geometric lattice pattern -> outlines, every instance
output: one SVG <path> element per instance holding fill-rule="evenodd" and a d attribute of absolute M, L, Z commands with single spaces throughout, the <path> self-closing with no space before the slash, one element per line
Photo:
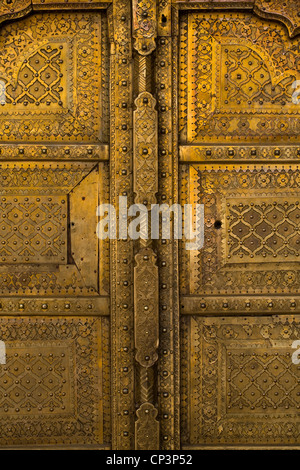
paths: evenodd
<path fill-rule="evenodd" d="M 223 445 L 227 443 L 241 445 L 300 444 L 299 398 L 300 394 L 299 374 L 300 366 L 292 363 L 293 350 L 292 343 L 299 338 L 300 330 L 299 317 L 287 317 L 279 315 L 278 317 L 221 317 L 207 318 L 192 316 L 187 316 L 182 319 L 182 375 L 181 379 L 182 403 L 182 431 L 183 441 L 193 445 Z"/>
<path fill-rule="evenodd" d="M 65 81 L 62 83 L 63 76 L 61 65 L 63 64 L 62 53 L 63 46 L 53 47 L 53 44 L 34 52 L 31 57 L 27 58 L 21 68 L 18 77 L 18 81 L 15 86 L 9 85 L 6 89 L 6 102 L 16 104 L 22 103 L 25 107 L 30 103 L 40 105 L 45 103 L 48 107 L 53 103 L 58 103 L 62 106 L 62 94 L 63 88 L 61 84 L 65 85 Z"/>
<path fill-rule="evenodd" d="M 53 196 L 42 196 L 38 197 L 34 196 L 6 196 L 1 198 L 0 205 L 0 263 L 52 263 L 67 264 L 67 202 L 65 197 Z"/>
<path fill-rule="evenodd" d="M 94 224 L 94 209 L 98 203 L 98 189 L 101 199 L 108 197 L 108 184 L 107 165 L 75 162 L 53 163 L 46 161 L 42 163 L 0 163 L 0 295 L 15 295 L 19 293 L 23 295 L 57 295 L 90 294 L 95 295 L 99 287 L 97 270 L 108 273 L 105 267 L 109 259 L 107 248 L 101 249 L 101 261 L 98 260 L 99 241 L 95 233 L 97 220 Z M 101 289 L 107 293 L 107 277 L 101 277 Z M 100 175 L 101 187 L 97 186 Z M 89 236 L 90 244 L 85 243 Z M 108 246 L 106 242 L 100 246 Z"/>
<path fill-rule="evenodd" d="M 201 203 L 205 205 L 205 241 L 203 249 L 189 255 L 185 249 L 182 250 L 182 275 L 181 288 L 184 293 L 200 295 L 226 295 L 235 294 L 242 295 L 279 293 L 288 293 L 294 295 L 299 294 L 300 274 L 298 265 L 300 258 L 300 203 L 298 195 L 300 184 L 299 171 L 296 165 L 284 165 L 279 169 L 274 165 L 270 165 L 267 170 L 262 167 L 253 165 L 215 165 L 193 165 L 181 166 L 182 179 L 181 184 L 182 204 L 189 203 L 194 204 Z"/>
<path fill-rule="evenodd" d="M 229 235 L 226 245 L 227 250 L 226 257 L 231 262 L 235 262 L 240 263 L 244 260 L 257 262 L 257 257 L 267 260 L 273 259 L 275 261 L 284 260 L 297 260 L 299 256 L 300 242 L 300 213 L 299 198 L 293 198 L 289 197 L 287 202 L 283 197 L 274 197 L 272 203 L 272 198 L 254 198 L 252 199 L 247 197 L 245 201 L 241 202 L 241 198 L 237 199 L 228 198 L 226 201 L 226 231 Z"/>
<path fill-rule="evenodd" d="M 105 318 L 85 317 L 71 317 L 66 318 L 52 317 L 40 318 L 36 317 L 15 319 L 2 317 L 0 321 L 0 335 L 6 346 L 6 365 L 0 365 L 0 446 L 13 445 L 43 445 L 100 444 L 107 438 L 107 412 L 109 416 L 109 378 L 107 374 L 109 365 L 108 323 Z M 106 410 L 104 414 L 102 404 L 104 400 Z"/>
<path fill-rule="evenodd" d="M 297 369 L 291 367 L 291 351 L 287 349 L 284 353 L 280 350 L 272 351 L 270 355 L 266 349 L 256 350 L 250 353 L 243 350 L 238 351 L 229 349 L 227 352 L 228 356 L 228 370 L 230 370 L 230 375 L 228 379 L 227 410 L 232 413 L 240 412 L 245 413 L 246 411 L 263 412 L 268 409 L 286 413 L 287 410 L 297 412 L 299 405 L 300 388 L 299 381 L 299 375 Z"/>
<path fill-rule="evenodd" d="M 238 49 L 233 46 L 223 46 L 222 56 L 224 68 L 227 65 L 227 73 L 225 77 L 222 100 L 222 106 L 231 108 L 233 103 L 237 106 L 243 107 L 252 103 L 261 104 L 271 109 L 274 105 L 289 101 L 291 101 L 291 93 L 294 76 L 287 77 L 279 83 L 273 83 L 267 64 L 263 62 L 257 52 L 251 51 L 249 48 L 241 46 Z"/>
<path fill-rule="evenodd" d="M 71 403 L 74 408 L 74 397 L 70 397 L 70 392 L 74 386 L 73 382 L 74 378 L 68 375 L 74 371 L 72 369 L 68 370 L 70 361 L 68 344 L 61 344 L 58 342 L 43 345 L 42 352 L 36 353 L 40 343 L 26 342 L 26 346 L 15 348 L 13 344 L 6 343 L 6 347 L 8 351 L 7 361 L 7 365 L 0 366 L 0 407 L 3 411 L 3 414 L 20 416 L 26 416 L 27 414 L 39 416 L 45 414 L 55 415 L 57 413 L 61 414 L 70 413 L 71 409 Z"/>
<path fill-rule="evenodd" d="M 106 28 L 104 18 L 101 14 L 70 12 L 46 12 L 29 16 L 13 23 L 4 25 L 1 29 L 0 38 L 0 80 L 2 84 L 2 98 L 0 108 L 0 137 L 7 142 L 61 142 L 65 141 L 80 142 L 93 142 L 106 141 L 107 120 L 102 118 L 102 114 L 108 107 L 108 93 L 106 63 L 107 44 L 106 39 Z"/>
<path fill-rule="evenodd" d="M 297 79 L 298 63 L 299 38 L 290 39 L 284 26 L 246 13 L 235 12 L 226 18 L 223 13 L 215 12 L 206 13 L 196 12 L 182 15 L 180 41 L 180 100 L 179 104 L 180 120 L 180 133 L 182 143 L 215 143 L 268 142 L 297 142 L 297 133 L 299 114 L 299 106 L 293 102 L 292 96 L 294 91 L 293 84 Z"/>

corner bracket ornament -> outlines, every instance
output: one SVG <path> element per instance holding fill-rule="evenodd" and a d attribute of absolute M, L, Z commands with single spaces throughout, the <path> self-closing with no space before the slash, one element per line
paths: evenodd
<path fill-rule="evenodd" d="M 158 269 L 156 262 L 156 257 L 150 248 L 144 248 L 136 256 L 136 266 L 134 270 L 135 300 L 135 336 L 136 358 L 137 362 L 143 367 L 148 368 L 153 366 L 158 359 L 158 354 L 157 350 L 159 345 L 159 311 L 158 307 L 159 303 L 158 294 L 159 290 Z"/>
<path fill-rule="evenodd" d="M 0 23 L 1 23 L 9 19 L 14 19 L 22 17 L 29 13 L 32 9 L 32 0 L 0 0 Z"/>
<path fill-rule="evenodd" d="M 288 30 L 289 34 L 291 38 L 295 37 L 296 35 L 300 33 L 300 2 L 297 0 L 290 0 L 286 1 L 280 0 L 255 0 L 254 10 L 259 16 L 270 19 L 276 19 L 284 23 Z"/>
<path fill-rule="evenodd" d="M 133 0 L 133 35 L 135 39 L 134 47 L 138 52 L 140 54 L 144 56 L 150 55 L 156 48 L 156 44 L 155 40 L 157 36 L 157 13 L 156 0 Z"/>
<path fill-rule="evenodd" d="M 137 411 L 138 420 L 137 420 L 135 425 L 136 429 L 136 450 L 155 450 L 159 449 L 159 423 L 156 419 L 158 412 L 156 408 L 150 403 L 144 403 Z"/>

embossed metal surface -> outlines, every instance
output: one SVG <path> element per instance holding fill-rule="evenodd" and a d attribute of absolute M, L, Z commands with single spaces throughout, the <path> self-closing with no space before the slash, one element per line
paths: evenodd
<path fill-rule="evenodd" d="M 299 337 L 299 318 L 287 317 L 279 317 L 245 318 L 241 317 L 231 318 L 211 318 L 187 317 L 182 320 L 182 431 L 182 437 L 187 446 L 215 445 L 224 446 L 228 445 L 245 446 L 257 445 L 264 446 L 272 445 L 295 446 L 299 444 L 300 425 L 299 420 L 299 366 L 293 364 L 291 358 L 291 343 Z"/>
<path fill-rule="evenodd" d="M 241 165 L 195 165 L 182 167 L 182 202 L 194 204 L 199 203 L 205 204 L 205 245 L 201 252 L 183 252 L 185 259 L 190 261 L 182 266 L 182 289 L 186 294 L 207 295 L 229 295 L 282 294 L 298 295 L 299 286 L 298 279 L 299 248 L 300 244 L 299 231 L 299 204 L 298 169 L 297 165 L 273 165 L 265 166 L 249 164 L 247 166 Z"/>
<path fill-rule="evenodd" d="M 0 66 L 0 79 L 6 82 L 5 103 L 1 105 L 0 126 L 0 137 L 6 141 L 61 141 L 102 142 L 107 140 L 108 121 L 105 117 L 107 112 L 108 91 L 107 76 L 105 84 L 105 67 L 101 66 L 106 44 L 105 29 L 102 37 L 103 16 L 90 13 L 65 13 L 36 14 L 20 21 L 2 26 L 0 40 L 2 60 Z M 13 35 L 14 41 L 10 41 Z"/>
<path fill-rule="evenodd" d="M 300 307 L 298 266 L 299 250 L 299 106 L 291 99 L 299 70 L 299 14 L 297 1 L 257 0 L 116 0 L 112 1 L 0 0 L 0 84 L 5 93 L 0 108 L 0 337 L 7 345 L 7 364 L 0 367 L 0 422 L 2 447 L 103 448 L 147 450 L 215 447 L 299 447 L 297 366 L 291 364 L 291 342 L 297 338 Z M 117 206 L 119 195 L 128 196 L 128 203 L 154 204 L 205 203 L 205 246 L 201 252 L 187 252 L 174 240 L 125 240 L 99 241 L 96 236 L 96 207 L 103 202 Z"/>
<path fill-rule="evenodd" d="M 298 61 L 299 38 L 289 39 L 285 26 L 264 20 L 247 13 L 231 13 L 229 20 L 221 13 L 204 14 L 194 13 L 182 17 L 180 49 L 181 65 L 180 109 L 182 142 L 192 143 L 199 142 L 228 143 L 251 142 L 273 142 L 288 143 L 297 142 L 298 136 L 299 108 L 292 100 L 293 84 L 297 79 L 299 66 Z"/>
<path fill-rule="evenodd" d="M 99 264 L 99 245 L 106 246 L 105 241 L 100 244 L 95 234 L 95 210 L 103 184 L 102 201 L 108 200 L 107 177 L 106 166 L 82 163 L 57 163 L 54 168 L 51 163 L 8 163 L 0 165 L 1 195 L 0 262 L 0 287 L 2 295 L 44 295 L 57 296 L 66 295 L 79 297 L 84 295 L 93 297 L 107 292 L 107 249 L 101 252 L 101 264 Z M 85 243 L 90 237 L 90 243 L 88 249 Z M 93 231 L 86 228 L 93 227 Z"/>
<path fill-rule="evenodd" d="M 299 234 L 300 224 L 298 174 L 299 147 L 298 140 L 299 108 L 292 96 L 298 76 L 298 19 L 291 22 L 293 2 L 252 2 L 254 10 L 259 16 L 250 11 L 225 11 L 233 6 L 233 1 L 219 12 L 221 2 L 211 2 L 212 12 L 196 11 L 196 1 L 192 12 L 182 12 L 179 18 L 179 130 L 181 143 L 180 152 L 180 203 L 205 204 L 205 244 L 200 252 L 187 252 L 182 243 L 180 281 L 182 318 L 181 325 L 181 435 L 183 448 L 269 448 L 273 446 L 285 448 L 299 448 L 299 367 L 292 362 L 292 343 L 299 338 Z M 277 15 L 280 23 L 269 21 Z"/>
<path fill-rule="evenodd" d="M 1 433 L 0 446 L 49 445 L 63 446 L 78 445 L 101 445 L 109 435 L 109 401 L 110 387 L 107 372 L 109 357 L 109 340 L 108 321 L 104 318 L 61 318 L 55 317 L 39 318 L 35 317 L 15 319 L 2 317 L 0 323 L 1 338 L 6 342 L 7 352 L 7 365 L 0 365 L 0 384 L 1 388 L 0 405 L 0 425 Z"/>
<path fill-rule="evenodd" d="M 109 243 L 96 238 L 96 207 L 109 201 L 108 134 L 108 35 L 106 14 L 87 11 L 51 11 L 32 15 L 4 25 L 0 28 L 0 80 L 5 84 L 4 97 L 0 109 L 0 313 L 0 336 L 6 347 L 6 364 L 0 366 L 0 447 L 5 448 L 42 447 L 61 448 L 106 448 L 111 445 L 110 358 L 109 287 Z M 11 10 L 15 10 L 18 2 L 11 2 Z"/>

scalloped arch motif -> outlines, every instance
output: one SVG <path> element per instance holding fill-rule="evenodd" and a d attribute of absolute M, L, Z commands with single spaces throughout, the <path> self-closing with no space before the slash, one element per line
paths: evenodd
<path fill-rule="evenodd" d="M 22 17 L 29 13 L 32 9 L 32 0 L 0 0 L 0 23 L 1 23 L 8 19 L 13 19 Z"/>
<path fill-rule="evenodd" d="M 285 24 L 288 30 L 290 37 L 294 37 L 300 33 L 300 4 L 298 0 L 287 0 L 286 2 L 282 0 L 256 0 L 254 8 L 254 11 L 258 14 L 263 17 L 272 19 L 276 19 L 280 21 Z"/>
<path fill-rule="evenodd" d="M 249 8 L 252 4 L 255 13 L 264 18 L 273 19 L 280 21 L 287 27 L 290 37 L 294 37 L 300 33 L 300 2 L 297 0 L 235 0 L 228 1 L 224 0 L 211 0 L 207 1 L 203 0 L 173 0 L 172 4 L 183 4 L 187 5 L 192 2 L 194 5 L 199 4 L 199 7 L 211 9 L 216 8 L 223 8 L 225 9 L 234 7 Z"/>
<path fill-rule="evenodd" d="M 272 19 L 276 19 L 284 23 L 288 30 L 290 37 L 294 37 L 300 33 L 300 4 L 298 0 L 289 0 L 285 1 L 281 0 L 256 0 L 255 4 L 254 11 L 261 16 Z"/>
<path fill-rule="evenodd" d="M 47 6 L 53 10 L 53 7 L 57 6 L 57 10 L 59 10 L 59 4 L 64 4 L 64 10 L 66 7 L 65 0 L 0 0 L 0 24 L 7 20 L 11 20 L 24 17 L 33 10 L 47 10 Z M 113 1 L 99 0 L 88 0 L 88 5 L 89 7 L 93 6 L 102 8 L 103 6 L 107 6 Z M 76 0 L 68 3 L 67 8 L 70 9 L 73 7 L 78 7 L 87 5 L 87 0 Z"/>

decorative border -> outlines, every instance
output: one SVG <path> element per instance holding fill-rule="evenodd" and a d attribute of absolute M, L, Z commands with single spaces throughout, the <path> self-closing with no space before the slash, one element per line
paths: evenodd
<path fill-rule="evenodd" d="M 156 46 L 155 40 L 157 36 L 157 29 L 156 6 L 156 0 L 133 0 L 133 35 L 135 38 L 135 42 L 134 47 L 140 55 L 145 56 L 151 54 L 155 50 Z"/>
<path fill-rule="evenodd" d="M 181 301 L 181 315 L 195 315 L 206 316 L 215 315 L 213 316 L 244 315 L 248 316 L 254 314 L 258 316 L 262 316 L 267 314 L 271 315 L 284 314 L 288 316 L 300 313 L 300 303 L 299 298 L 290 296 L 285 297 L 275 296 L 257 296 L 253 297 L 241 296 L 236 297 L 228 296 L 219 297 L 213 296 L 182 296 Z"/>
<path fill-rule="evenodd" d="M 226 392 L 226 383 L 230 376 L 228 358 L 234 349 L 242 347 L 241 356 L 245 353 L 250 358 L 267 346 L 270 341 L 274 347 L 274 351 L 269 350 L 268 359 L 266 365 L 276 361 L 276 357 L 283 350 L 286 364 L 291 363 L 294 379 L 297 374 L 297 367 L 292 365 L 290 345 L 297 336 L 299 328 L 299 316 L 281 316 L 243 317 L 210 317 L 202 318 L 198 316 L 182 318 L 182 345 L 185 368 L 182 372 L 183 393 L 182 400 L 183 412 L 185 416 L 183 423 L 184 444 L 183 448 L 219 448 L 242 447 L 248 449 L 256 443 L 259 448 L 259 435 L 264 443 L 261 447 L 272 446 L 277 449 L 282 447 L 291 448 L 296 447 L 299 440 L 299 429 L 288 429 L 294 427 L 289 423 L 299 424 L 295 418 L 297 411 L 288 407 L 280 410 L 275 407 L 265 412 L 261 410 L 257 413 L 254 407 L 249 410 L 242 412 L 244 419 L 240 420 L 241 413 L 226 413 L 225 404 L 229 397 Z M 284 375 L 286 366 L 282 364 L 282 368 L 279 376 Z M 228 434 L 234 429 L 231 443 Z M 225 360 L 225 344 L 229 350 Z M 294 389 L 298 386 L 295 379 Z M 189 360 L 191 353 L 194 360 Z M 274 421 L 270 421 L 270 417 L 274 417 Z M 257 375 L 254 371 L 253 378 Z"/>
<path fill-rule="evenodd" d="M 179 332 L 179 290 L 178 241 L 174 240 L 160 240 L 158 244 L 158 262 L 160 269 L 160 343 L 158 373 L 158 388 L 160 416 L 161 448 L 166 451 L 180 449 L 180 386 L 179 379 L 180 369 Z M 176 204 L 178 200 L 178 122 L 177 85 L 178 41 L 178 19 L 179 13 L 176 7 L 171 9 L 171 1 L 159 0 L 158 8 L 159 30 L 155 69 L 157 104 L 159 112 L 158 120 L 159 136 L 158 152 L 159 170 L 159 188 L 158 199 L 159 203 Z"/>
<path fill-rule="evenodd" d="M 5 10 L 0 17 L 0 21 L 23 17 L 31 11 L 66 9 L 108 9 L 111 49 L 111 109 L 111 203 L 116 204 L 119 195 L 127 195 L 132 203 L 133 138 L 132 134 L 133 104 L 132 42 L 131 19 L 131 0 L 79 2 L 66 3 L 52 0 L 26 1 L 19 0 L 19 9 Z M 147 422 L 150 411 L 152 418 L 153 434 L 157 436 L 156 411 L 152 405 L 141 406 L 137 422 L 135 415 L 134 380 L 134 329 L 133 284 L 134 251 L 132 241 L 111 241 L 111 291 L 112 389 L 113 449 L 132 450 L 135 444 L 135 427 Z M 232 1 L 186 2 L 166 0 L 158 0 L 156 6 L 157 31 L 149 39 L 154 48 L 153 38 L 157 37 L 155 71 L 159 132 L 158 155 L 159 177 L 159 202 L 177 203 L 178 198 L 178 115 L 177 104 L 178 58 L 177 43 L 179 10 L 196 9 L 254 9 L 254 1 Z M 161 448 L 167 450 L 180 449 L 179 366 L 179 340 L 178 249 L 177 242 L 163 240 L 158 243 L 160 314 L 160 341 L 158 375 L 158 382 Z M 249 314 L 259 312 L 260 302 L 267 302 L 265 298 L 255 300 L 256 304 L 249 307 L 238 303 L 237 298 L 225 305 L 223 299 L 210 299 L 215 304 L 202 306 L 207 300 L 183 298 L 183 305 L 191 305 L 180 312 L 212 314 L 229 312 Z M 45 159 L 64 159 L 72 154 L 73 148 L 69 146 L 56 148 L 38 146 L 38 150 Z M 271 315 L 277 311 L 288 312 L 298 308 L 297 302 L 287 298 L 283 300 L 274 298 L 269 301 L 267 307 Z M 83 159 L 86 151 L 88 159 L 108 159 L 108 148 L 91 147 L 79 147 L 77 158 Z M 3 150 L 12 158 L 27 159 L 34 146 L 4 146 Z M 40 299 L 39 304 L 17 305 L 21 315 L 34 313 L 48 303 L 47 311 L 55 311 L 56 307 L 47 300 Z M 81 311 L 73 299 L 58 306 L 58 311 L 71 312 Z M 105 297 L 101 312 L 108 314 L 108 302 Z M 287 21 L 282 12 L 275 17 L 283 22 Z M 8 313 L 10 307 L 3 298 L 2 303 Z M 140 55 L 150 55 L 151 48 Z M 254 10 L 262 16 L 268 13 Z M 82 303 L 81 308 L 87 308 Z"/>
<path fill-rule="evenodd" d="M 252 9 L 257 15 L 267 19 L 272 19 L 280 21 L 285 25 L 291 38 L 295 37 L 296 35 L 300 33 L 300 19 L 299 12 L 300 12 L 298 0 L 288 0 L 286 1 L 280 0 L 209 0 L 211 1 L 204 0 L 172 0 L 172 4 L 176 5 L 179 9 L 206 9 L 210 10 L 215 9 Z"/>
<path fill-rule="evenodd" d="M 134 291 L 134 318 L 135 324 L 134 333 L 136 354 L 135 359 L 136 382 L 135 397 L 136 404 L 135 445 L 135 450 L 148 450 L 159 449 L 160 424 L 157 418 L 158 414 L 156 392 L 156 382 L 159 339 L 159 303 L 158 299 L 159 279 L 156 254 L 153 241 L 141 239 L 135 246 Z M 156 101 L 152 93 L 152 73 L 154 54 L 156 47 L 157 26 L 156 15 L 157 7 L 156 0 L 133 0 L 133 34 L 136 39 L 134 46 L 137 52 L 134 56 L 135 67 L 134 74 L 139 79 L 135 81 L 134 95 L 138 97 L 135 99 L 134 124 L 134 151 L 133 182 L 134 200 L 136 204 L 143 204 L 150 209 L 150 204 L 155 204 L 157 200 L 158 182 L 158 123 L 156 107 Z"/>
<path fill-rule="evenodd" d="M 271 161 L 284 162 L 292 160 L 296 160 L 300 161 L 300 147 L 295 145 L 275 146 L 239 145 L 228 145 L 227 144 L 211 146 L 206 145 L 192 146 L 184 145 L 180 146 L 180 161 L 185 163 L 190 162 L 190 163 L 201 162 L 209 163 L 211 161 L 261 161 Z"/>
<path fill-rule="evenodd" d="M 0 9 L 0 25 L 2 22 L 21 18 L 29 14 L 30 12 L 44 10 L 48 11 L 53 10 L 72 10 L 87 9 L 91 10 L 98 9 L 106 9 L 109 7 L 113 0 L 108 2 L 103 0 L 89 0 L 89 2 L 84 1 L 80 1 L 71 2 L 66 4 L 65 0 L 11 0 L 10 2 L 6 2 L 6 6 L 3 0 Z"/>
<path fill-rule="evenodd" d="M 116 240 L 111 242 L 111 306 L 112 402 L 112 448 L 120 450 L 129 450 L 134 448 L 135 436 L 134 369 L 134 317 L 133 294 L 133 271 L 134 261 L 132 240 Z M 110 168 L 111 204 L 116 207 L 120 195 L 128 196 L 128 203 L 132 204 L 132 159 L 133 155 L 132 116 L 132 106 L 133 102 L 132 89 L 132 43 L 131 20 L 131 0 L 115 0 L 108 11 L 111 48 L 111 73 L 110 77 L 111 87 L 111 157 Z"/>
<path fill-rule="evenodd" d="M 84 160 L 100 162 L 101 161 L 109 161 L 109 146 L 105 144 L 93 145 L 80 145 L 82 144 L 75 145 L 35 144 L 33 143 L 29 144 L 23 143 L 25 144 L 0 144 L 0 160 L 10 161 L 11 160 L 15 161 L 19 160 L 23 161 L 34 160 L 44 161 L 55 160 L 79 161 Z"/>

